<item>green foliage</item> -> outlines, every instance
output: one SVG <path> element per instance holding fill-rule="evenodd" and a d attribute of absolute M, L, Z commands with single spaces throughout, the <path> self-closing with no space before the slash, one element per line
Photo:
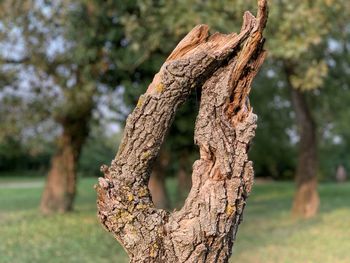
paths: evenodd
<path fill-rule="evenodd" d="M 275 178 L 292 178 L 296 160 L 296 144 L 287 133 L 296 130 L 293 121 L 292 108 L 288 105 L 289 95 L 285 90 L 286 84 L 285 73 L 282 66 L 286 63 L 292 65 L 294 70 L 291 80 L 293 87 L 305 90 L 311 90 L 325 86 L 324 81 L 329 77 L 329 66 L 326 49 L 330 36 L 339 39 L 333 30 L 344 22 L 349 11 L 346 1 L 319 0 L 315 1 L 297 1 L 273 0 L 270 4 L 270 16 L 266 30 L 267 46 L 269 57 L 252 90 L 252 104 L 260 117 L 257 134 L 251 154 L 258 176 L 271 176 Z M 112 74 L 117 71 L 121 77 L 118 81 L 115 77 L 105 78 L 107 85 L 122 84 L 125 88 L 124 101 L 131 108 L 136 104 L 137 100 L 174 46 L 185 34 L 197 24 L 204 23 L 209 24 L 213 31 L 217 30 L 225 32 L 238 31 L 241 23 L 243 10 L 255 11 L 255 1 L 238 0 L 233 3 L 226 1 L 200 1 L 196 0 L 172 2 L 168 1 L 129 1 L 118 9 L 118 1 L 97 1 L 91 1 L 91 16 L 98 14 L 108 19 L 111 13 L 120 31 L 116 35 L 116 29 L 109 24 L 103 24 L 104 36 L 108 36 L 111 43 L 107 56 L 110 61 L 117 61 L 113 66 Z M 169 135 L 165 147 L 172 157 L 173 172 L 176 172 L 180 157 L 185 154 L 195 157 L 195 148 L 193 144 L 193 130 L 198 104 L 198 96 L 193 96 L 179 111 Z M 265 149 L 271 149 L 267 154 Z M 273 77 L 268 76 L 272 72 Z"/>
<path fill-rule="evenodd" d="M 116 82 L 100 88 L 103 78 L 107 78 L 112 75 L 110 68 L 113 68 L 113 75 L 117 75 L 108 56 L 111 48 L 108 44 L 116 41 L 116 46 L 112 45 L 116 51 L 120 45 L 117 38 L 122 36 L 117 24 L 113 22 L 115 14 L 107 12 L 109 7 L 106 3 L 103 9 L 94 8 L 94 1 L 27 1 L 5 0 L 0 3 L 1 7 L 8 7 L 8 12 L 0 12 L 1 25 L 0 36 L 0 44 L 8 45 L 12 42 L 22 48 L 23 52 L 15 52 L 13 60 L 9 52 L 1 52 L 0 64 L 7 86 L 1 94 L 0 102 L 3 106 L 0 111 L 0 141 L 8 136 L 16 136 L 23 142 L 27 134 L 34 130 L 36 135 L 31 137 L 50 137 L 51 141 L 59 133 L 61 128 L 72 130 L 74 123 L 89 123 L 92 114 L 102 94 L 107 95 L 106 87 L 116 88 Z M 55 123 L 52 130 L 44 128 L 47 122 Z M 89 133 L 80 125 L 81 134 L 85 135 Z M 114 34 L 103 29 L 109 30 L 113 27 Z M 15 76 L 11 81 L 7 81 L 11 75 Z M 33 145 L 34 152 L 38 145 Z M 82 138 L 74 138 L 78 141 Z M 40 140 L 36 140 L 39 146 Z M 17 34 L 13 34 L 14 29 Z"/>
<path fill-rule="evenodd" d="M 278 71 L 273 74 L 269 75 L 267 71 L 271 71 L 271 61 L 268 61 L 259 76 L 254 82 L 254 87 L 251 93 L 251 97 L 250 102 L 258 116 L 258 124 L 255 137 L 250 152 L 250 156 L 254 163 L 255 175 L 263 177 L 271 177 L 275 179 L 293 179 L 296 160 L 296 146 L 289 134 L 293 127 L 291 124 L 293 120 L 291 113 L 291 104 L 289 100 L 288 91 L 280 84 L 280 74 Z"/>
<path fill-rule="evenodd" d="M 326 178 L 334 178 L 338 165 L 343 165 L 349 173 L 350 169 L 349 162 L 350 154 L 349 150 L 350 144 L 350 125 L 349 127 L 350 112 L 348 108 L 348 102 L 350 99 L 350 78 L 349 74 L 350 64 L 349 65 L 350 57 L 349 47 L 350 39 L 350 33 L 347 22 L 348 18 L 344 16 L 350 13 L 350 6 L 341 6 L 339 2 L 335 2 L 332 14 L 337 16 L 337 30 L 332 31 L 329 37 L 329 42 L 326 50 L 327 54 L 327 59 L 329 66 L 329 73 L 324 84 L 325 87 L 320 94 L 316 94 L 312 102 L 313 106 L 316 110 L 315 113 L 318 123 L 320 123 L 319 132 L 321 139 L 320 146 L 320 150 L 322 174 Z"/>
<path fill-rule="evenodd" d="M 0 118 L 0 140 L 8 135 L 19 135 L 29 128 L 43 126 L 43 121 L 68 116 L 79 119 L 86 108 L 91 108 L 96 114 L 96 107 L 102 96 L 116 89 L 123 90 L 123 104 L 113 105 L 116 112 L 123 113 L 133 108 L 159 68 L 179 40 L 196 25 L 202 23 L 209 24 L 213 31 L 230 32 L 239 30 L 244 10 L 256 11 L 256 1 L 237 0 L 233 1 L 218 1 L 182 0 L 176 1 L 130 0 L 28 1 L 6 0 L 1 2 L 4 11 L 0 11 L 1 20 L 0 41 L 14 43 L 22 39 L 25 46 L 25 58 L 27 54 L 31 58 L 18 64 L 22 66 L 0 67 L 0 92 L 6 87 L 20 87 L 18 74 L 22 69 L 38 77 L 31 84 L 30 101 L 22 95 L 7 95 L 1 99 Z M 269 56 L 252 89 L 251 103 L 259 117 L 258 130 L 251 153 L 257 176 L 271 176 L 275 178 L 288 178 L 292 176 L 296 160 L 295 140 L 290 136 L 296 129 L 287 91 L 284 67 L 287 63 L 294 70 L 290 77 L 293 87 L 308 91 L 308 102 L 312 103 L 319 128 L 321 168 L 320 172 L 324 178 L 330 178 L 338 162 L 344 162 L 350 138 L 348 124 L 349 112 L 346 108 L 349 91 L 348 47 L 349 37 L 348 18 L 350 14 L 350 6 L 347 0 L 323 0 L 307 1 L 269 0 L 270 14 L 266 30 L 267 46 Z M 181 155 L 189 155 L 191 160 L 197 156 L 193 141 L 193 131 L 199 96 L 194 95 L 180 110 L 168 137 L 165 148 L 171 154 L 172 162 L 171 173 L 176 173 Z M 104 160 L 95 160 L 93 152 L 98 151 L 103 156 L 109 156 L 109 146 L 99 141 L 96 137 L 89 139 L 89 145 L 84 151 L 81 166 L 84 173 L 92 169 L 88 164 L 98 163 Z M 47 50 L 51 42 L 63 40 L 62 48 L 50 55 Z M 13 27 L 19 28 L 24 38 L 18 39 L 10 34 Z M 41 132 L 57 135 L 57 124 Z M 341 136 L 341 147 L 333 143 L 334 136 Z M 331 125 L 331 138 L 326 138 L 325 132 Z M 336 48 L 330 48 L 330 41 Z"/>
<path fill-rule="evenodd" d="M 329 35 L 334 29 L 340 18 L 333 16 L 333 10 L 340 5 L 344 7 L 348 3 L 345 1 L 337 1 L 337 4 L 327 0 L 305 1 L 301 0 L 297 1 L 289 1 L 277 0 L 270 2 L 270 14 L 266 32 L 267 42 L 267 47 L 270 52 L 271 59 L 283 61 L 293 67 L 293 74 L 291 77 L 292 85 L 296 88 L 303 90 L 310 90 L 322 87 L 323 79 L 327 76 L 328 68 L 324 51 Z"/>
<path fill-rule="evenodd" d="M 38 147 L 32 147 L 29 145 L 24 143 L 17 138 L 8 136 L 0 144 L 0 172 L 7 171 L 30 170 L 41 171 L 46 171 L 49 165 L 52 152 L 52 148 L 50 144 L 45 142 L 41 141 L 41 149 L 38 149 Z"/>
<path fill-rule="evenodd" d="M 117 134 L 111 137 L 106 136 L 101 129 L 94 127 L 85 145 L 84 145 L 81 157 L 79 161 L 78 168 L 79 172 L 84 176 L 100 176 L 101 174 L 100 169 L 101 165 L 105 164 L 109 165 L 110 161 L 114 158 L 120 141 L 120 134 Z"/>

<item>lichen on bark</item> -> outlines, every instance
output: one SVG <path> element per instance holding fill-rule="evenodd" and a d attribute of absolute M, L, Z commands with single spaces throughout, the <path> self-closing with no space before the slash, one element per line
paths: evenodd
<path fill-rule="evenodd" d="M 226 35 L 218 33 L 210 35 L 208 26 L 200 25 L 194 28 L 177 46 L 155 76 L 145 94 L 141 96 L 136 107 L 127 120 L 123 137 L 119 151 L 109 167 L 103 166 L 104 178 L 99 178 L 99 183 L 96 187 L 98 195 L 97 205 L 99 218 L 102 224 L 123 246 L 129 255 L 131 262 L 227 262 L 231 254 L 233 244 L 247 198 L 253 184 L 253 166 L 247 155 L 250 141 L 254 136 L 257 118 L 249 104 L 248 96 L 252 81 L 264 60 L 266 53 L 263 49 L 264 40 L 262 34 L 267 18 L 267 5 L 265 0 L 259 0 L 257 18 L 246 11 L 241 32 Z M 148 187 L 149 178 L 153 163 L 178 108 L 196 87 L 202 87 L 200 107 L 196 122 L 195 133 L 195 143 L 199 146 L 200 158 L 193 164 L 192 188 L 182 209 L 171 213 L 164 210 L 155 208 Z"/>

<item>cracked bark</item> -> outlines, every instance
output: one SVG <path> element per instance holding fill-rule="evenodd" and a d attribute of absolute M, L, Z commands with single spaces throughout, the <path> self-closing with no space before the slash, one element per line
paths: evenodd
<path fill-rule="evenodd" d="M 247 152 L 256 127 L 256 115 L 252 113 L 248 98 L 251 84 L 266 55 L 263 49 L 264 40 L 262 34 L 267 18 L 267 5 L 265 0 L 258 0 L 258 13 L 256 18 L 247 11 L 244 15 L 243 25 L 240 33 L 226 35 L 218 33 L 209 36 L 207 25 L 200 25 L 194 28 L 178 45 L 170 55 L 150 84 L 145 94 L 141 96 L 133 113 L 128 117 L 121 145 L 115 158 L 109 167 L 105 166 L 101 168 L 105 178 L 99 178 L 99 183 L 96 187 L 97 197 L 98 216 L 102 224 L 123 246 L 130 258 L 131 262 L 227 262 L 230 257 L 238 226 L 241 221 L 246 199 L 251 189 L 253 181 L 253 173 L 252 162 L 248 160 Z M 162 143 L 174 117 L 177 107 L 186 100 L 191 91 L 198 86 L 202 87 L 201 101 L 195 129 L 195 143 L 199 146 L 200 158 L 193 165 L 192 188 L 181 210 L 170 213 L 164 210 L 155 208 L 147 185 L 153 163 L 159 152 Z"/>

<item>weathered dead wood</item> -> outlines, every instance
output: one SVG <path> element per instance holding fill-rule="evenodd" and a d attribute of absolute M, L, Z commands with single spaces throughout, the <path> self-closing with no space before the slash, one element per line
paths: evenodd
<path fill-rule="evenodd" d="M 259 0 L 258 14 L 256 18 L 247 11 L 244 15 L 244 22 L 240 33 L 226 35 L 218 33 L 209 36 L 208 26 L 200 25 L 194 28 L 177 46 L 155 76 L 145 94 L 141 96 L 135 109 L 127 120 L 123 138 L 118 152 L 110 167 L 104 166 L 102 170 L 105 176 L 99 179 L 97 204 L 99 220 L 125 248 L 132 262 L 227 262 L 230 255 L 238 226 L 241 220 L 244 206 L 253 182 L 253 167 L 247 156 L 249 144 L 254 135 L 257 117 L 252 112 L 248 99 L 251 83 L 265 57 L 262 34 L 267 18 L 267 7 L 266 0 Z M 182 209 L 172 213 L 155 208 L 147 186 L 152 165 L 174 117 L 177 107 L 186 100 L 191 91 L 198 86 L 202 87 L 201 103 L 195 130 L 195 141 L 200 150 L 200 159 L 193 164 L 192 189 Z"/>

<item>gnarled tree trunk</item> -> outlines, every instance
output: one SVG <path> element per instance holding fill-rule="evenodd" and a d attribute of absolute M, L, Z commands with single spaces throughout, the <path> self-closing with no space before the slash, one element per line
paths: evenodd
<path fill-rule="evenodd" d="M 59 138 L 58 138 L 56 154 L 51 158 L 51 167 L 49 171 L 41 201 L 40 208 L 41 212 L 45 214 L 55 213 L 57 212 L 62 213 L 73 210 L 73 204 L 76 192 L 76 187 L 77 177 L 76 173 L 77 165 L 84 141 L 86 140 L 89 130 L 88 126 L 92 109 L 90 104 L 85 111 L 80 111 L 74 112 L 70 117 L 69 115 L 59 118 L 63 131 Z M 77 115 L 76 116 L 77 112 L 82 113 Z"/>
<path fill-rule="evenodd" d="M 206 25 L 197 26 L 180 42 L 156 75 L 145 94 L 141 96 L 133 113 L 128 117 L 122 142 L 118 152 L 110 167 L 103 166 L 104 178 L 100 178 L 96 187 L 98 194 L 97 206 L 100 221 L 124 247 L 133 262 L 227 262 L 230 256 L 237 229 L 242 217 L 243 209 L 253 182 L 253 173 L 252 162 L 248 160 L 247 152 L 256 127 L 256 116 L 252 112 L 248 100 L 251 83 L 265 57 L 262 33 L 267 18 L 266 1 L 260 0 L 257 18 L 246 11 L 241 33 L 225 35 L 217 33 L 210 36 Z M 193 164 L 192 188 L 182 209 L 171 213 L 154 207 L 147 185 L 151 168 L 175 114 L 177 107 L 186 100 L 191 91 L 198 86 L 202 86 L 202 95 L 195 130 L 195 143 L 200 147 L 200 159 Z"/>

